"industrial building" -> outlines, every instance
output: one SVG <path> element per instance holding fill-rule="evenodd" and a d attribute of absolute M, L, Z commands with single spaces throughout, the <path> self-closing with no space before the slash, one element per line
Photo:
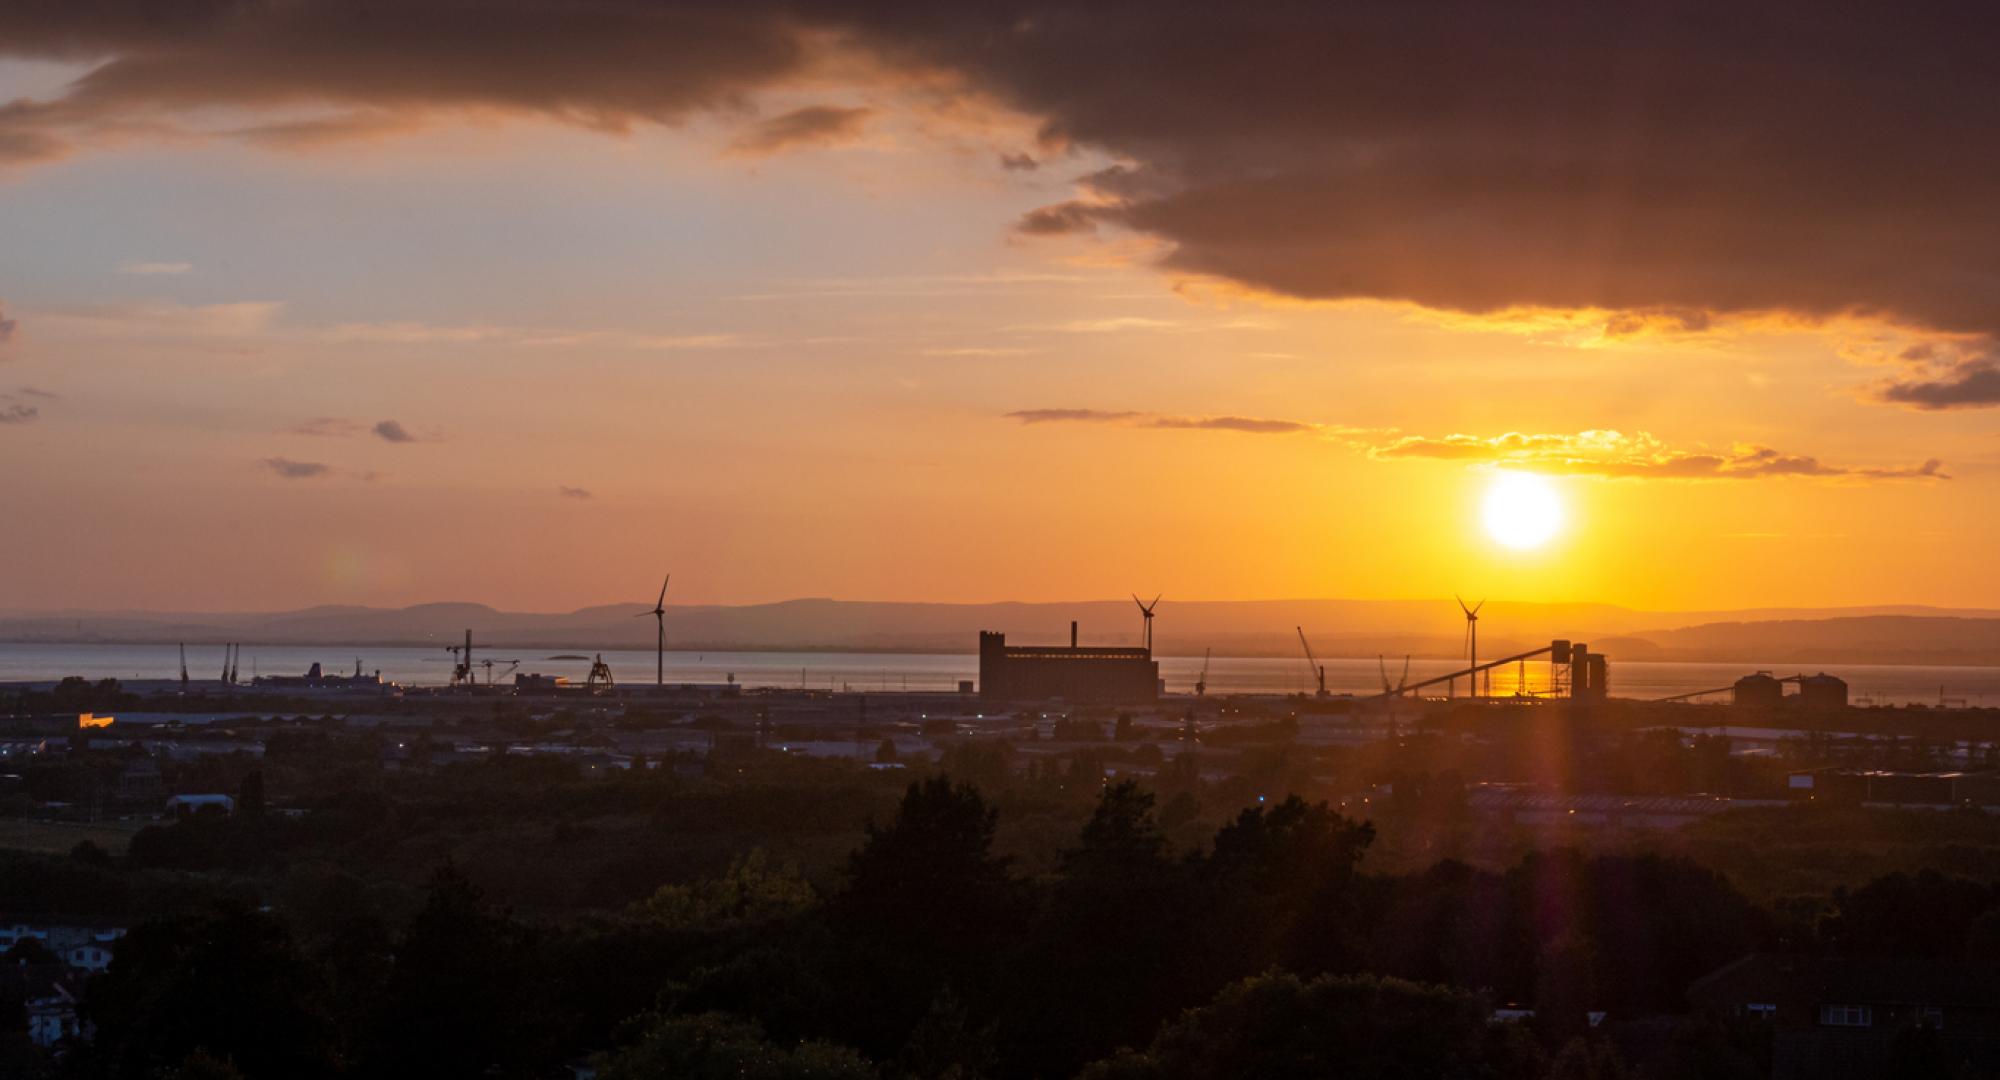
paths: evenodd
<path fill-rule="evenodd" d="M 1741 677 L 1734 683 L 1731 698 L 1733 704 L 1740 707 L 1775 707 L 1782 704 L 1783 686 L 1781 681 L 1767 672 L 1762 671 Z"/>
<path fill-rule="evenodd" d="M 1003 633 L 981 631 L 979 643 L 979 693 L 986 701 L 1036 701 L 1058 699 L 1068 702 L 1101 703 L 1136 703 L 1157 701 L 1160 691 L 1159 668 L 1149 648 L 1079 647 L 1077 625 L 1072 622 L 1070 646 L 1008 646 Z"/>
<path fill-rule="evenodd" d="M 1840 678 L 1822 672 L 1811 676 L 1798 676 L 1796 680 L 1799 687 L 1798 704 L 1807 708 L 1843 709 L 1848 705 L 1848 684 Z"/>
<path fill-rule="evenodd" d="M 1822 672 L 1811 676 L 1801 674 L 1778 678 L 1765 670 L 1738 679 L 1730 689 L 1732 704 L 1741 707 L 1777 707 L 1788 703 L 1811 709 L 1842 709 L 1848 705 L 1848 684 L 1842 679 Z M 1798 685 L 1798 692 L 1788 699 L 1782 687 L 1788 682 Z"/>

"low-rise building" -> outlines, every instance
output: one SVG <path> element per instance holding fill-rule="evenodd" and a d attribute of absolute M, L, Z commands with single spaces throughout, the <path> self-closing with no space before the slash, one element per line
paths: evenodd
<path fill-rule="evenodd" d="M 65 1041 L 82 1037 L 86 1033 L 77 1008 L 86 974 L 62 964 L 0 963 L 0 1002 L 18 1003 L 25 1017 L 27 1033 L 33 1045 L 46 1049 L 57 1047 Z"/>
<path fill-rule="evenodd" d="M 1920 957 L 1818 957 L 1752 954 L 1703 977 L 1687 993 L 1696 1008 L 1718 1016 L 1761 1020 L 1774 1024 L 1772 1080 L 1859 1080 L 1890 1075 L 1899 1035 L 1926 1028 L 1946 1058 L 1986 1073 L 2000 1067 L 2000 982 L 1989 968 L 1968 963 Z"/>

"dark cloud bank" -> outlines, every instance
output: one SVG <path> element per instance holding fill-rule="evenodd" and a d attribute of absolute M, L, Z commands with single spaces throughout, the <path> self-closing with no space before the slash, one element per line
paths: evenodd
<path fill-rule="evenodd" d="M 393 5 L 335 0 L 204 0 L 175 4 L 33 0 L 12 5 L 0 53 L 95 63 L 64 96 L 0 106 L 0 160 L 50 157 L 106 128 L 124 131 L 196 106 L 320 106 L 352 114 L 329 130 L 406 112 L 477 107 L 533 113 L 610 131 L 740 107 L 754 91 L 805 74 L 828 40 L 871 61 L 876 78 L 952 75 L 1044 121 L 1044 144 L 1019 162 L 1054 160 L 1066 144 L 1100 148 L 1128 162 L 1089 180 L 1092 198 L 1031 213 L 1021 228 L 1043 235 L 1116 226 L 1168 240 L 1170 266 L 1300 298 L 1382 298 L 1475 312 L 1514 306 L 1874 316 L 1926 330 L 1985 336 L 2000 331 L 2000 214 L 1992 213 L 2000 157 L 2000 69 L 1990 49 L 2000 16 L 1983 4 L 1865 5 L 1840 3 L 1424 4 L 895 3 L 840 4 L 411 0 Z M 1917 373 L 1879 396 L 1923 408 L 1994 403 L 1998 374 L 1989 358 Z M 745 136 L 752 147 L 850 136 L 866 116 L 827 107 L 782 116 Z"/>

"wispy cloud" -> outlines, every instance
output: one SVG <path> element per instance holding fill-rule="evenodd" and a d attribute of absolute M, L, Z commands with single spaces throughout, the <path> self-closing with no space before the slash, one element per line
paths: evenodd
<path fill-rule="evenodd" d="M 1888 378 L 1869 389 L 1874 400 L 1930 411 L 1937 411 L 2000 406 L 2000 344 L 1988 337 L 1965 341 L 1926 341 L 1907 346 L 1896 358 L 1908 367 L 1908 373 Z"/>
<path fill-rule="evenodd" d="M 315 338 L 340 343 L 538 347 L 597 347 L 651 351 L 695 350 L 737 347 L 749 343 L 740 335 L 729 333 L 666 335 L 612 331 L 535 328 L 501 325 L 443 325 L 412 322 L 342 324 L 312 333 Z"/>
<path fill-rule="evenodd" d="M 1044 408 L 1036 409 L 1018 410 L 1004 414 L 1006 418 L 1017 420 L 1024 424 L 1079 422 L 1084 423 L 1123 423 L 1146 414 L 1132 411 L 1112 411 L 1078 408 Z"/>
<path fill-rule="evenodd" d="M 183 261 L 143 261 L 134 260 L 121 263 L 117 271 L 122 274 L 147 276 L 170 275 L 183 275 L 191 272 L 194 268 L 192 263 Z"/>
<path fill-rule="evenodd" d="M 302 422 L 288 429 L 289 433 L 294 434 L 321 437 L 349 437 L 362 430 L 362 425 L 348 419 L 331 417 L 317 417 Z"/>
<path fill-rule="evenodd" d="M 51 401 L 57 399 L 57 394 L 30 386 L 23 386 L 11 391 L 0 391 L 0 425 L 19 425 L 32 422 L 40 418 L 40 407 L 22 399 L 33 399 Z"/>
<path fill-rule="evenodd" d="M 0 345 L 4 345 L 12 339 L 18 330 L 18 321 L 6 317 L 4 307 L 0 305 Z"/>
<path fill-rule="evenodd" d="M 994 347 L 967 346 L 961 347 L 930 348 L 923 350 L 923 355 L 934 357 L 961 357 L 966 358 L 1011 356 L 1032 354 L 1040 350 L 1021 347 Z"/>
<path fill-rule="evenodd" d="M 1087 334 L 1148 330 L 1166 330 L 1179 328 L 1186 324 L 1173 320 L 1136 316 L 1118 316 L 1105 318 L 1072 320 L 1046 328 L 1057 332 Z"/>
<path fill-rule="evenodd" d="M 42 316 L 49 324 L 90 336 L 119 338 L 140 337 L 157 340 L 168 335 L 184 338 L 238 338 L 271 333 L 284 304 L 270 301 L 245 301 L 202 305 L 154 303 L 86 305 L 49 310 Z"/>
<path fill-rule="evenodd" d="M 376 423 L 371 430 L 378 437 L 388 442 L 395 443 L 408 443 L 419 441 L 395 419 L 387 419 Z"/>
<path fill-rule="evenodd" d="M 818 105 L 797 109 L 761 122 L 731 143 L 731 151 L 739 154 L 764 155 L 805 146 L 821 146 L 852 142 L 862 135 L 874 110 L 866 107 L 849 107 Z"/>
<path fill-rule="evenodd" d="M 1344 433 L 1350 430 L 1291 420 L 1222 415 L 1218 416 L 1162 414 L 1138 411 L 1117 411 L 1080 408 L 1045 408 L 1013 411 L 1003 415 L 1025 424 L 1072 423 L 1119 425 L 1140 428 L 1171 430 L 1212 431 L 1276 435 L 1324 432 Z"/>
<path fill-rule="evenodd" d="M 594 497 L 593 491 L 585 488 L 565 485 L 558 488 L 558 492 L 561 497 L 572 499 L 587 500 Z"/>
<path fill-rule="evenodd" d="M 1828 464 L 1811 455 L 1786 452 L 1757 444 L 1735 443 L 1727 451 L 1672 447 L 1644 431 L 1628 435 L 1614 430 L 1588 430 L 1573 434 L 1532 434 L 1513 432 L 1488 437 L 1460 434 L 1403 437 L 1368 448 L 1369 456 L 1382 460 L 1414 458 L 1488 464 L 1546 473 L 1685 480 L 1809 477 L 1865 480 L 1948 479 L 1938 458 L 1907 466 L 1847 466 Z"/>
<path fill-rule="evenodd" d="M 1288 419 L 1223 415 L 1177 415 L 1141 411 L 1080 408 L 1047 408 L 1011 411 L 1003 416 L 1026 425 L 1090 424 L 1137 429 L 1229 432 L 1273 436 L 1313 435 L 1381 461 L 1412 459 L 1452 461 L 1546 473 L 1623 478 L 1675 480 L 1769 479 L 1791 477 L 1856 480 L 1950 480 L 1939 459 L 1898 466 L 1832 465 L 1811 455 L 1786 452 L 1758 444 L 1736 443 L 1725 451 L 1671 446 L 1646 432 L 1627 434 L 1610 430 L 1589 430 L 1572 434 L 1533 434 L 1512 432 L 1486 437 L 1460 433 L 1437 436 L 1399 434 L 1395 429 L 1353 427 Z"/>
<path fill-rule="evenodd" d="M 322 463 L 297 461 L 279 456 L 263 459 L 261 465 L 283 479 L 292 480 L 321 478 L 330 474 L 331 467 Z"/>
<path fill-rule="evenodd" d="M 242 301 L 203 305 L 183 305 L 158 302 L 75 306 L 47 311 L 38 316 L 44 322 L 82 337 L 161 340 L 262 339 L 275 344 L 338 345 L 367 344 L 528 348 L 595 348 L 655 351 L 718 349 L 752 345 L 754 341 L 736 333 L 660 334 L 633 331 L 536 327 L 501 324 L 443 324 L 415 321 L 359 322 L 317 326 L 283 322 L 283 301 Z"/>
<path fill-rule="evenodd" d="M 1318 431 L 1317 425 L 1288 420 L 1224 416 L 1203 417 L 1161 416 L 1142 421 L 1142 426 L 1167 429 L 1230 431 L 1254 434 L 1291 434 Z"/>

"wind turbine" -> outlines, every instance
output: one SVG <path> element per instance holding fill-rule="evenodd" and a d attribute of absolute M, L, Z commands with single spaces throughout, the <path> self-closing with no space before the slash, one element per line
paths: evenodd
<path fill-rule="evenodd" d="M 1153 645 L 1152 622 L 1154 615 L 1154 610 L 1160 599 L 1160 595 L 1156 595 L 1155 599 L 1150 604 L 1139 599 L 1137 595 L 1133 594 L 1132 598 L 1142 613 L 1144 624 L 1143 638 L 1146 651 L 1150 654 Z"/>
<path fill-rule="evenodd" d="M 663 580 L 663 584 L 653 609 L 640 613 L 636 617 L 654 616 L 656 620 L 657 632 L 656 684 L 664 687 L 664 616 L 666 612 L 664 605 L 664 598 L 671 575 L 669 573 Z"/>
<path fill-rule="evenodd" d="M 1469 688 L 1472 696 L 1478 697 L 1478 673 L 1470 669 L 1477 668 L 1477 630 L 1478 612 L 1483 607 L 1484 599 L 1470 606 L 1460 597 L 1455 597 L 1467 621 L 1468 663 Z"/>

